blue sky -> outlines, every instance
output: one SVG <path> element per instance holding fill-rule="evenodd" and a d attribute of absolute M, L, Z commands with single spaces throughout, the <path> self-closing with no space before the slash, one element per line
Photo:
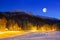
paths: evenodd
<path fill-rule="evenodd" d="M 22 10 L 27 12 L 31 12 L 35 15 L 39 15 L 51 17 L 60 19 L 60 0 L 0 0 L 0 11 L 3 12 L 13 10 Z M 46 13 L 42 12 L 42 10 L 43 8 L 47 8 L 47 12 Z"/>

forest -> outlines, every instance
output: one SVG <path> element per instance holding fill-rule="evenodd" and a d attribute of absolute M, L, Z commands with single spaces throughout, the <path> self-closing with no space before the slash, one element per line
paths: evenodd
<path fill-rule="evenodd" d="M 29 31 L 34 31 L 32 30 L 37 31 L 35 30 L 42 31 L 53 31 L 60 30 L 60 20 L 55 18 L 51 18 L 49 17 L 45 18 L 44 16 L 40 16 L 30 15 L 29 13 L 23 12 L 0 12 L 0 31 L 22 31 L 20 30 Z"/>

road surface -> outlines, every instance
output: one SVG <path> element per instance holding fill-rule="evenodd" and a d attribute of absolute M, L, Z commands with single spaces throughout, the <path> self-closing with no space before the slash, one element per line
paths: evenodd
<path fill-rule="evenodd" d="M 56 31 L 54 32 L 43 33 L 37 32 L 33 32 L 25 34 L 12 37 L 2 38 L 0 38 L 0 40 L 60 40 L 60 31 Z"/>

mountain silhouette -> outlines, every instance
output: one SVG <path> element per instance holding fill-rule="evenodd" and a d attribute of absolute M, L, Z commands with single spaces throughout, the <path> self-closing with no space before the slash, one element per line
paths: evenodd
<path fill-rule="evenodd" d="M 40 25 L 49 24 L 50 25 L 57 24 L 59 29 L 60 29 L 60 20 L 55 18 L 46 17 L 42 16 L 38 16 L 30 15 L 29 13 L 23 12 L 0 12 L 0 18 L 5 17 L 7 19 L 7 23 L 5 24 L 9 24 L 9 21 L 10 19 L 13 20 L 18 23 L 19 27 L 21 26 L 23 29 L 24 25 L 24 21 L 25 22 L 27 26 L 28 22 L 32 23 L 34 25 L 38 25 L 36 26 Z"/>

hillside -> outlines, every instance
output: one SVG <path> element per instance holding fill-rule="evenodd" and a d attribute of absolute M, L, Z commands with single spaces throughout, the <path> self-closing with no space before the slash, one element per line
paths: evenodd
<path fill-rule="evenodd" d="M 0 17 L 1 21 L 3 20 L 5 23 L 2 23 L 2 22 L 0 24 L 2 24 L 7 28 L 11 30 L 11 25 L 13 28 L 14 24 L 17 28 L 20 28 L 23 30 L 30 30 L 31 26 L 38 28 L 37 29 L 37 30 L 44 25 L 48 25 L 48 26 L 52 27 L 52 25 L 56 25 L 58 30 L 60 29 L 60 20 L 59 20 L 55 18 L 46 17 L 42 16 L 38 16 L 30 15 L 29 13 L 21 12 L 0 12 Z M 17 30 L 19 29 L 15 29 Z M 4 20 L 5 20 L 6 21 L 4 21 Z"/>

